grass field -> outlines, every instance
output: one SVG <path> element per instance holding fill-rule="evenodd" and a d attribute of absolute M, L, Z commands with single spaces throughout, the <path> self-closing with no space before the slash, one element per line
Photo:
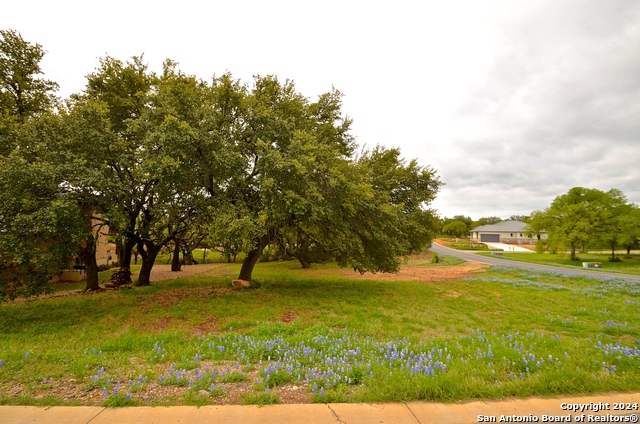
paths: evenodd
<path fill-rule="evenodd" d="M 496 268 L 467 279 L 426 283 L 418 281 L 367 280 L 341 277 L 332 263 L 302 270 L 297 262 L 259 263 L 254 272 L 256 288 L 234 291 L 229 284 L 240 264 L 232 264 L 219 269 L 227 274 L 159 282 L 150 287 L 0 305 L 0 404 L 43 405 L 176 405 L 180 404 L 306 402 L 450 401 L 512 397 L 572 395 L 603 392 L 640 390 L 640 283 L 564 276 Z M 456 262 L 433 265 L 424 260 L 413 262 L 414 267 L 450 266 Z"/>
<path fill-rule="evenodd" d="M 504 252 L 501 257 L 507 259 L 511 259 L 525 262 L 549 265 L 558 265 L 570 267 L 578 267 L 582 268 L 582 262 L 601 262 L 601 270 L 609 272 L 617 272 L 638 275 L 640 275 L 640 255 L 636 254 L 628 256 L 624 254 L 618 254 L 615 256 L 621 260 L 618 262 L 609 262 L 610 254 L 592 253 L 581 253 L 577 254 L 579 261 L 571 261 L 570 257 L 568 253 L 561 253 L 557 254 L 545 253 L 540 254 L 536 253 L 510 253 Z M 483 256 L 491 254 L 482 252 Z"/>

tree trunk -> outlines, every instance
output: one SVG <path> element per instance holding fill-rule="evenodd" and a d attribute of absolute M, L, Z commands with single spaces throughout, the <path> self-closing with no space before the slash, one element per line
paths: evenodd
<path fill-rule="evenodd" d="M 123 244 L 122 239 L 121 237 L 117 237 L 115 241 L 116 249 L 116 256 L 118 263 L 119 267 L 122 253 Z"/>
<path fill-rule="evenodd" d="M 142 249 L 141 243 L 139 243 L 138 248 L 139 252 L 142 257 L 143 261 L 138 280 L 136 286 L 150 286 L 150 277 L 151 271 L 160 248 L 156 246 L 152 243 L 145 244 L 146 249 Z"/>
<path fill-rule="evenodd" d="M 271 241 L 271 237 L 269 235 L 265 235 L 260 238 L 256 248 L 250 251 L 243 262 L 238 279 L 242 280 L 251 281 L 251 277 L 253 269 L 255 265 L 258 261 L 264 249 L 269 243 Z"/>
<path fill-rule="evenodd" d="M 183 250 L 183 261 L 185 265 L 193 265 L 193 259 L 192 252 L 186 251 L 188 250 Z"/>
<path fill-rule="evenodd" d="M 574 243 L 570 243 L 571 255 L 571 260 L 574 261 L 576 260 L 576 250 L 575 245 Z"/>
<path fill-rule="evenodd" d="M 171 271 L 176 272 L 182 271 L 181 270 L 181 266 L 182 264 L 180 260 L 180 243 L 178 239 L 174 240 L 174 249 L 172 261 L 171 266 Z"/>
<path fill-rule="evenodd" d="M 250 251 L 243 262 L 238 279 L 249 281 L 251 281 L 252 272 L 255 265 L 259 259 L 265 246 L 258 246 L 258 248 Z"/>
<path fill-rule="evenodd" d="M 627 255 L 630 255 L 631 249 L 631 245 L 628 245 L 627 248 Z"/>
<path fill-rule="evenodd" d="M 82 249 L 81 256 L 86 267 L 86 282 L 85 291 L 95 291 L 100 289 L 99 285 L 98 274 L 98 268 L 96 258 L 96 251 L 94 242 L 91 240 L 87 240 L 87 247 Z"/>
<path fill-rule="evenodd" d="M 615 261 L 615 251 L 614 246 L 616 245 L 613 245 L 611 246 L 612 250 L 612 261 Z"/>
<path fill-rule="evenodd" d="M 311 267 L 311 263 L 309 262 L 305 259 L 301 257 L 296 258 L 298 259 L 301 264 L 303 269 L 307 269 Z"/>
<path fill-rule="evenodd" d="M 207 249 L 205 246 L 203 254 L 203 264 L 206 264 L 206 257 Z"/>
<path fill-rule="evenodd" d="M 136 242 L 127 238 L 122 245 L 121 255 L 118 259 L 120 268 L 126 268 L 130 269 L 131 263 L 131 257 L 133 248 Z"/>

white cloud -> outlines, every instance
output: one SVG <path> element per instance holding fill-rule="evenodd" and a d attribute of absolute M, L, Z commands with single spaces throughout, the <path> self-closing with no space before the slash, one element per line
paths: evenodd
<path fill-rule="evenodd" d="M 184 71 L 205 79 L 229 71 L 246 81 L 256 74 L 277 74 L 281 79 L 292 78 L 301 92 L 312 98 L 334 86 L 344 93 L 344 110 L 354 119 L 353 132 L 361 144 L 400 147 L 407 158 L 417 158 L 421 164 L 434 166 L 446 184 L 435 204 L 442 215 L 503 216 L 522 214 L 546 207 L 554 197 L 577 185 L 604 189 L 619 188 L 633 201 L 640 202 L 639 167 L 640 139 L 640 3 L 625 0 L 463 1 L 405 1 L 366 3 L 351 1 L 298 2 L 285 0 L 220 2 L 112 1 L 107 3 L 26 1 L 5 4 L 0 20 L 0 28 L 18 29 L 26 40 L 42 44 L 48 52 L 42 64 L 48 78 L 59 82 L 64 97 L 84 87 L 84 77 L 98 65 L 98 58 L 108 54 L 122 60 L 143 53 L 151 69 L 159 70 L 165 58 L 177 60 Z"/>

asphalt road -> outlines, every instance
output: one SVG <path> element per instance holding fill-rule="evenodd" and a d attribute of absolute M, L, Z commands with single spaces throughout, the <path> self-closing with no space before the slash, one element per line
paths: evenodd
<path fill-rule="evenodd" d="M 494 257 L 489 257 L 466 251 L 456 250 L 434 243 L 430 250 L 442 255 L 454 256 L 465 260 L 478 262 L 496 266 L 502 266 L 526 269 L 538 271 L 558 273 L 566 275 L 585 276 L 604 278 L 611 278 L 622 279 L 640 282 L 640 275 L 634 275 L 576 268 L 576 269 L 545 265 L 534 264 L 505 259 Z"/>

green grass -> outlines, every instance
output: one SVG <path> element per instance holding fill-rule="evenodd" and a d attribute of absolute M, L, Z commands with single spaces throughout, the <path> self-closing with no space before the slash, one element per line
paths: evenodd
<path fill-rule="evenodd" d="M 637 391 L 640 387 L 640 283 L 572 277 L 521 270 L 494 268 L 470 279 L 432 283 L 417 281 L 370 280 L 345 278 L 331 263 L 302 270 L 297 262 L 258 263 L 254 273 L 257 289 L 232 290 L 229 276 L 193 277 L 157 283 L 150 287 L 0 305 L 0 404 L 43 405 L 71 404 L 120 405 L 199 405 L 212 403 L 214 397 L 227 397 L 236 385 L 254 384 L 253 392 L 237 401 L 255 404 L 277 403 L 280 389 L 288 385 L 304 386 L 313 402 L 452 401 L 511 397 L 575 395 L 613 391 Z M 412 259 L 417 266 L 433 267 L 425 258 Z M 154 398 L 145 397 L 150 387 L 161 394 Z M 197 393 L 203 390 L 211 391 L 207 397 Z M 114 396 L 117 381 L 123 386 Z M 239 263 L 228 266 L 237 273 Z"/>
<path fill-rule="evenodd" d="M 276 393 L 270 392 L 255 392 L 244 395 L 243 399 L 244 401 L 243 403 L 247 405 L 257 405 L 261 406 L 275 404 L 279 403 L 279 397 Z"/>
<path fill-rule="evenodd" d="M 582 268 L 582 262 L 600 262 L 602 267 L 600 270 L 611 272 L 616 272 L 629 274 L 640 275 L 640 255 L 637 254 L 628 256 L 624 254 L 616 254 L 616 258 L 620 258 L 620 262 L 609 262 L 610 254 L 590 253 L 577 253 L 578 261 L 571 261 L 569 254 L 565 253 L 556 254 L 546 253 L 539 254 L 537 253 L 510 253 L 504 252 L 501 256 L 506 259 L 510 259 L 524 262 L 548 265 L 558 265 L 568 267 L 578 267 Z M 485 255 L 491 255 L 486 253 L 479 253 Z M 590 268 L 595 270 L 599 269 Z"/>

